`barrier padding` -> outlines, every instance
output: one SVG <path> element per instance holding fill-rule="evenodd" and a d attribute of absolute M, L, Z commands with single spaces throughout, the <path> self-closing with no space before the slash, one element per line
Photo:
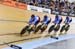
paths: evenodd
<path fill-rule="evenodd" d="M 22 3 L 18 3 L 18 8 L 23 9 L 27 10 L 25 9 L 27 9 L 27 5 Z"/>
<path fill-rule="evenodd" d="M 0 1 L 1 3 L 1 4 L 13 7 L 15 7 L 26 10 L 27 8 L 27 4 L 20 3 L 15 1 L 9 0 L 2 0 L 4 1 Z"/>
<path fill-rule="evenodd" d="M 10 0 L 3 0 L 3 3 L 2 4 L 10 6 L 13 6 L 14 5 L 12 1 Z"/>

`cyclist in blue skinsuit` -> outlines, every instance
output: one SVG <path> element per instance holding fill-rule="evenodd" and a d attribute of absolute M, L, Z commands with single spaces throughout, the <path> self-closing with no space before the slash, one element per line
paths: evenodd
<path fill-rule="evenodd" d="M 33 25 L 36 26 L 40 21 L 40 17 L 38 16 L 32 15 L 29 21 L 29 25 Z"/>
<path fill-rule="evenodd" d="M 51 21 L 51 18 L 46 15 L 45 15 L 42 21 L 42 24 L 45 24 L 47 27 L 48 25 Z"/>
<path fill-rule="evenodd" d="M 39 33 L 43 33 L 46 29 L 48 25 L 51 21 L 51 18 L 46 15 L 45 15 L 42 21 L 41 20 L 41 25 L 39 25 L 35 31 L 35 33 L 39 31 L 40 30 L 42 31 Z"/>
<path fill-rule="evenodd" d="M 53 29 L 54 31 L 54 35 L 56 36 L 57 32 L 60 28 L 60 25 L 62 21 L 62 17 L 57 14 L 55 17 L 55 20 L 53 21 L 54 25 L 53 25 L 49 28 L 48 33 L 50 33 Z M 50 37 L 53 37 L 57 39 L 59 38 L 57 37 L 54 37 L 53 35 Z"/>
<path fill-rule="evenodd" d="M 48 25 L 51 21 L 51 18 L 46 15 L 45 15 L 42 21 L 41 32 L 42 34 L 44 30 L 45 31 L 47 29 Z"/>
<path fill-rule="evenodd" d="M 40 21 L 40 17 L 38 16 L 34 16 L 36 15 L 32 14 L 30 20 L 29 21 L 29 25 L 28 25 L 22 29 L 21 34 L 20 32 L 21 37 L 27 30 L 30 35 L 31 30 L 32 31 L 34 31 L 37 25 Z"/>
<path fill-rule="evenodd" d="M 67 30 L 68 31 L 70 27 L 70 23 L 72 22 L 72 18 L 69 16 L 67 16 L 64 22 L 66 24 L 64 25 L 63 25 L 60 31 L 60 32 L 59 36 L 60 35 L 64 34 L 61 32 L 65 31 L 64 35 L 65 34 L 67 34 Z"/>

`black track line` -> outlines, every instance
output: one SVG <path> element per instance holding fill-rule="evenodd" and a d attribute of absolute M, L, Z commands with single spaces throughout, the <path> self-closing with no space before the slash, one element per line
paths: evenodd
<path fill-rule="evenodd" d="M 28 23 L 27 21 L 23 21 L 17 20 L 8 20 L 0 19 L 0 21 L 4 21 L 11 22 L 17 22 Z"/>
<path fill-rule="evenodd" d="M 19 42 L 28 40 L 33 39 L 40 38 L 40 36 L 38 37 L 30 38 L 24 39 L 13 41 L 7 43 L 8 44 Z M 4 43 L 2 44 L 0 44 L 0 46 L 6 45 L 6 43 Z"/>

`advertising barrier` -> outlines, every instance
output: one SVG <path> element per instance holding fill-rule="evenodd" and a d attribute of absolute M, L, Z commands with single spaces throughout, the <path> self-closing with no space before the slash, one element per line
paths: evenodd
<path fill-rule="evenodd" d="M 75 17 L 75 12 L 67 12 L 61 11 L 60 14 L 64 16 L 70 16 Z"/>
<path fill-rule="evenodd" d="M 74 16 L 75 18 L 75 12 L 73 13 L 69 13 L 70 16 Z"/>
<path fill-rule="evenodd" d="M 75 12 L 69 12 L 63 11 L 55 10 L 51 10 L 51 14 L 57 14 L 65 16 L 70 16 L 75 17 Z"/>
<path fill-rule="evenodd" d="M 51 10 L 51 14 L 60 14 L 58 10 Z"/>
<path fill-rule="evenodd" d="M 27 8 L 27 10 L 30 10 L 40 12 L 47 13 L 51 14 L 51 10 L 49 9 L 38 7 L 30 5 L 28 5 Z"/>

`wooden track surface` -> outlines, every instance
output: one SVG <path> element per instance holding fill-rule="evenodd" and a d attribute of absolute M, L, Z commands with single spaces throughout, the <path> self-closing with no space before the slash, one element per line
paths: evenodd
<path fill-rule="evenodd" d="M 21 10 L 23 9 L 13 8 L 13 7 L 8 7 L 8 6 L 0 5 L 0 43 L 4 41 L 4 42 L 11 42 L 14 41 L 14 42 L 19 40 L 22 40 L 26 38 L 26 39 L 31 37 L 38 37 L 41 36 L 40 34 L 34 35 L 33 33 L 32 35 L 29 36 L 20 37 L 19 34 L 22 28 L 28 24 L 25 22 L 24 21 L 28 21 L 31 15 L 31 14 L 35 14 L 39 16 L 42 18 L 45 14 L 49 15 L 51 18 L 54 19 L 54 15 L 48 14 L 47 13 L 39 13 L 34 11 Z M 75 31 L 74 28 L 72 28 L 72 27 L 74 27 L 74 24 L 72 24 L 72 26 L 71 26 L 71 31 L 68 31 L 69 33 L 74 33 L 74 31 Z M 25 40 L 24 41 L 20 41 L 13 44 L 22 43 L 25 42 Z M 0 49 L 6 46 L 6 45 L 0 45 Z M 26 40 L 26 43 L 27 41 L 31 41 L 31 40 Z M 62 17 L 65 18 L 65 17 Z M 22 22 L 23 21 L 23 22 Z"/>

